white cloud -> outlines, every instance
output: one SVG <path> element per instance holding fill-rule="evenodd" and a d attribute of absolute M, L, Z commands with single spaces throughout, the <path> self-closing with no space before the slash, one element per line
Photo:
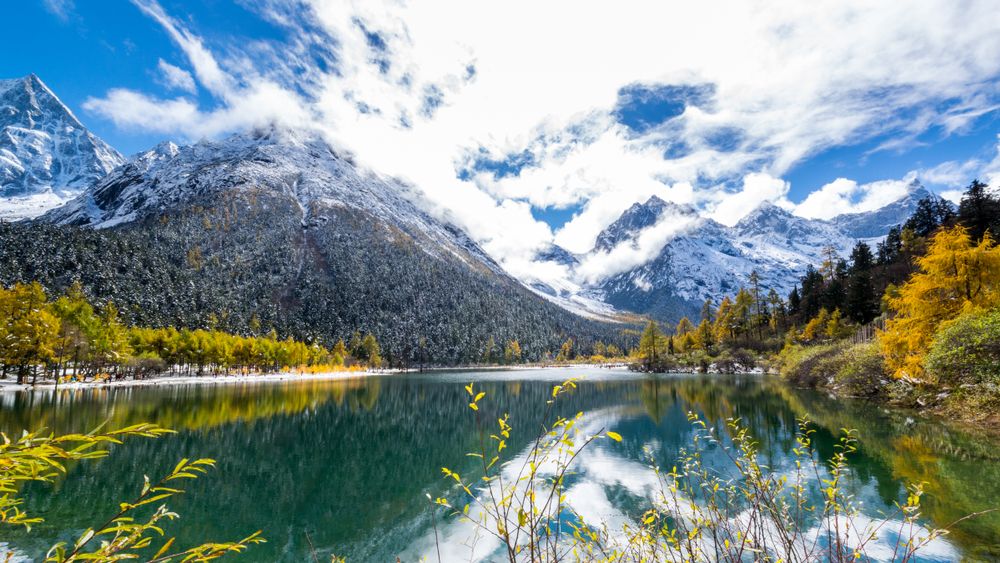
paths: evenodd
<path fill-rule="evenodd" d="M 191 94 L 196 93 L 196 85 L 193 77 L 190 72 L 180 68 L 165 61 L 161 58 L 159 59 L 157 68 L 160 72 L 160 81 L 167 87 L 171 89 L 176 89 Z"/>
<path fill-rule="evenodd" d="M 194 137 L 219 134 L 264 121 L 311 125 L 372 169 L 409 180 L 422 189 L 439 213 L 452 217 L 513 273 L 529 271 L 532 251 L 554 241 L 580 253 L 589 249 L 598 233 L 631 204 L 653 195 L 698 206 L 722 222 L 731 223 L 763 201 L 787 203 L 788 184 L 780 179 L 797 161 L 828 148 L 888 134 L 885 149 L 911 144 L 930 127 L 960 132 L 974 117 L 996 109 L 997 93 L 992 81 L 1000 72 L 1000 12 L 990 0 L 873 3 L 859 0 L 699 3 L 667 3 L 651 0 L 628 4 L 514 0 L 500 3 L 333 0 L 266 0 L 254 5 L 267 19 L 289 29 L 290 42 L 278 44 L 235 38 L 212 47 L 151 0 L 133 0 L 142 11 L 159 23 L 186 55 L 198 83 L 216 98 L 216 107 L 198 107 L 181 99 L 157 99 L 136 91 L 114 90 L 85 106 L 121 125 Z M 712 100 L 638 136 L 611 118 L 620 87 L 633 84 L 711 84 Z M 866 209 L 901 192 L 899 183 L 858 184 L 839 179 L 813 194 L 796 209 L 799 214 L 817 217 Z M 518 175 L 495 180 L 490 173 L 459 181 L 454 167 L 482 149 L 493 158 L 529 151 L 533 163 Z M 575 218 L 556 233 L 532 218 L 529 206 L 583 206 Z M 646 250 L 601 261 L 609 272 Z M 336 68 L 330 71 L 313 63 L 318 52 Z M 664 157 L 670 146 L 684 147 Z"/>
<path fill-rule="evenodd" d="M 715 192 L 713 196 L 716 202 L 710 216 L 722 224 L 731 226 L 755 209 L 762 203 L 766 201 L 788 209 L 793 207 L 786 197 L 790 188 L 789 183 L 783 180 L 764 173 L 751 173 L 744 176 L 742 189 L 738 192 L 734 193 Z"/>
<path fill-rule="evenodd" d="M 75 7 L 75 2 L 72 0 L 43 0 L 43 5 L 47 11 L 48 11 L 64 22 L 68 20 Z"/>
<path fill-rule="evenodd" d="M 642 230 L 634 240 L 626 240 L 607 252 L 597 251 L 588 255 L 575 272 L 586 282 L 594 282 L 629 270 L 645 263 L 656 257 L 667 242 L 683 231 L 695 225 L 700 220 L 694 216 L 666 212 L 653 226 Z"/>
<path fill-rule="evenodd" d="M 829 219 L 842 214 L 870 211 L 880 208 L 905 196 L 911 188 L 915 177 L 911 175 L 901 180 L 886 180 L 863 184 L 844 178 L 839 178 L 808 195 L 806 199 L 795 208 L 794 213 L 803 217 L 817 219 Z"/>

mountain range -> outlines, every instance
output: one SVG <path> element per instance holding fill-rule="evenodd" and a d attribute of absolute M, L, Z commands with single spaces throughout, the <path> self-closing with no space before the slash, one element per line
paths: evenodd
<path fill-rule="evenodd" d="M 538 260 L 554 262 L 569 268 L 572 275 L 585 267 L 586 261 L 609 257 L 619 250 L 635 249 L 642 245 L 642 237 L 657 230 L 674 232 L 643 263 L 597 280 L 586 280 L 583 274 L 574 276 L 582 281 L 579 293 L 620 309 L 648 315 L 673 323 L 683 317 L 697 315 L 706 299 L 717 304 L 726 296 L 731 296 L 742 286 L 747 286 L 752 272 L 756 272 L 764 290 L 774 289 L 785 298 L 809 265 L 818 266 L 823 260 L 824 249 L 832 248 L 838 256 L 847 256 L 857 241 L 875 242 L 885 236 L 892 227 L 902 224 L 913 213 L 920 199 L 934 196 L 915 181 L 904 197 L 882 208 L 869 212 L 840 215 L 828 221 L 799 217 L 769 201 L 763 203 L 731 227 L 701 216 L 693 207 L 678 205 L 654 196 L 629 208 L 597 237 L 593 250 L 583 255 L 574 255 L 558 247 L 553 247 L 536 256 Z M 551 287 L 535 284 L 537 291 L 552 291 Z"/>
<path fill-rule="evenodd" d="M 592 251 L 579 256 L 553 245 L 535 258 L 561 265 L 579 282 L 561 285 L 515 280 L 462 230 L 424 210 L 419 191 L 406 183 L 365 171 L 314 135 L 271 127 L 182 147 L 166 142 L 127 160 L 87 130 L 35 75 L 0 82 L 2 192 L 0 202 L 8 217 L 37 215 L 45 205 L 53 208 L 30 221 L 0 224 L 0 283 L 38 280 L 56 292 L 78 279 L 97 301 L 114 300 L 129 321 L 152 325 L 213 326 L 239 332 L 250 326 L 307 339 L 347 338 L 353 330 L 373 331 L 387 348 L 387 357 L 403 362 L 430 360 L 454 363 L 479 360 L 510 339 L 519 339 L 527 357 L 540 358 L 572 335 L 583 345 L 595 340 L 628 344 L 622 325 L 599 321 L 623 320 L 618 311 L 646 314 L 669 322 L 697 313 L 703 301 L 731 294 L 756 270 L 763 286 L 787 294 L 808 264 L 818 264 L 825 246 L 845 255 L 858 239 L 876 239 L 907 218 L 926 191 L 915 184 L 905 198 L 877 211 L 821 221 L 800 218 L 773 204 L 763 204 L 730 228 L 702 216 L 696 209 L 655 198 L 632 206 L 598 236 Z M 649 255 L 597 280 L 586 278 L 587 263 L 641 247 Z"/>

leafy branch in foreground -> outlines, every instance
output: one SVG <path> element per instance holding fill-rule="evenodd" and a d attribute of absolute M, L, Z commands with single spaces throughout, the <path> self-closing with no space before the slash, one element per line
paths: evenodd
<path fill-rule="evenodd" d="M 24 433 L 16 441 L 0 432 L 0 525 L 20 526 L 30 531 L 32 524 L 41 522 L 42 518 L 29 515 L 22 508 L 24 500 L 18 494 L 20 487 L 28 481 L 50 482 L 66 472 L 68 462 L 97 459 L 107 456 L 108 452 L 103 446 L 121 443 L 127 437 L 158 438 L 173 431 L 153 424 L 139 424 L 111 432 L 56 436 L 39 432 Z M 140 551 L 152 548 L 155 538 L 166 536 L 161 523 L 179 517 L 162 504 L 144 521 L 137 520 L 133 514 L 138 508 L 164 501 L 184 491 L 175 485 L 180 480 L 197 478 L 216 463 L 212 459 L 182 460 L 165 476 L 154 484 L 146 476 L 139 494 L 132 501 L 120 503 L 118 512 L 98 527 L 87 530 L 70 546 L 62 542 L 52 546 L 46 555 L 45 563 L 66 563 L 80 561 L 106 562 L 140 558 Z M 259 531 L 236 542 L 207 543 L 188 549 L 173 551 L 174 538 L 168 538 L 152 556 L 145 555 L 150 563 L 210 561 L 228 553 L 240 553 L 250 545 L 264 542 Z M 100 546 L 92 548 L 96 539 Z"/>
<path fill-rule="evenodd" d="M 449 468 L 441 469 L 455 488 L 451 498 L 430 499 L 450 517 L 471 523 L 474 531 L 467 544 L 473 551 L 485 538 L 497 547 L 483 547 L 512 562 L 600 561 L 613 562 L 678 562 L 682 561 L 843 562 L 883 558 L 889 552 L 893 561 L 912 561 L 916 553 L 944 535 L 956 522 L 938 529 L 925 528 L 920 505 L 923 492 L 921 484 L 909 485 L 906 499 L 885 514 L 874 517 L 863 513 L 850 488 L 851 472 L 848 461 L 857 448 L 857 432 L 845 429 L 830 460 L 821 460 L 811 440 L 815 430 L 806 418 L 799 419 L 796 442 L 786 467 L 775 468 L 762 464 L 757 442 L 738 419 L 729 419 L 718 429 L 691 412 L 688 416 L 694 430 L 691 447 L 682 450 L 670 471 L 661 470 L 647 449 L 654 484 L 643 507 L 618 529 L 577 513 L 567 498 L 567 482 L 576 479 L 573 466 L 582 451 L 601 438 L 621 442 L 621 435 L 601 429 L 591 433 L 584 429 L 590 425 L 581 412 L 570 419 L 553 415 L 553 405 L 561 396 L 577 387 L 572 379 L 552 389 L 540 434 L 523 453 L 511 455 L 506 446 L 513 426 L 507 414 L 498 417 L 495 434 L 488 430 L 480 404 L 486 395 L 471 384 L 466 387 L 479 433 L 479 451 L 467 454 L 477 460 L 479 478 L 468 480 Z"/>

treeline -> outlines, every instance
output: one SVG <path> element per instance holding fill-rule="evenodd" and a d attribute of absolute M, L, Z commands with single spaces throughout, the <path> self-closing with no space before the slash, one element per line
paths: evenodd
<path fill-rule="evenodd" d="M 838 342 L 877 320 L 884 330 L 869 329 L 868 336 L 877 335 L 887 370 L 898 378 L 925 378 L 923 363 L 937 333 L 963 313 L 977 314 L 996 306 L 1000 281 L 1000 253 L 991 234 L 1000 231 L 1000 199 L 979 181 L 973 181 L 964 193 L 959 207 L 939 197 L 922 198 L 912 216 L 902 226 L 894 227 L 875 248 L 860 240 L 847 258 L 838 256 L 834 248 L 825 248 L 822 264 L 810 267 L 785 299 L 772 288 L 763 288 L 755 271 L 733 297 L 726 297 L 717 306 L 706 300 L 697 325 L 685 316 L 672 331 L 663 331 L 654 322 L 648 325 L 639 343 L 637 368 L 654 371 L 687 365 L 705 368 L 710 364 L 720 364 L 720 369 L 741 369 L 756 364 L 753 358 L 793 347 Z"/>
<path fill-rule="evenodd" d="M 841 393 L 876 398 L 916 408 L 932 408 L 947 415 L 967 419 L 991 418 L 1000 408 L 1000 249 L 993 234 L 1000 232 L 1000 197 L 976 180 L 967 188 L 957 208 L 940 198 L 921 201 L 914 215 L 879 244 L 875 263 L 869 274 L 879 312 L 876 322 L 843 332 L 831 331 L 822 338 L 808 338 L 808 329 L 827 324 L 841 311 L 851 311 L 850 296 L 821 308 L 800 330 L 789 331 L 786 345 L 776 360 L 782 376 L 796 384 L 829 387 Z M 828 282 L 818 287 L 819 291 L 830 291 Z M 850 319 L 859 324 L 868 319 L 860 317 Z"/>
<path fill-rule="evenodd" d="M 377 367 L 382 363 L 379 344 L 373 335 L 355 332 L 347 345 L 340 339 L 329 349 L 317 343 L 309 344 L 289 338 L 279 340 L 273 331 L 264 336 L 242 336 L 217 330 L 127 327 L 120 321 L 117 308 L 110 302 L 97 309 L 87 300 L 80 285 L 75 283 L 65 295 L 51 301 L 40 284 L 31 282 L 0 291 L 0 378 L 16 375 L 18 383 L 35 383 L 41 378 L 68 380 L 141 378 L 160 373 L 195 375 L 270 372 L 294 368 L 305 371 L 324 371 L 356 366 Z"/>

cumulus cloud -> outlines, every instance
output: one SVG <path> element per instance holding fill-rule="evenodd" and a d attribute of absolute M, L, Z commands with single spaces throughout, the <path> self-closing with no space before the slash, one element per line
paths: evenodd
<path fill-rule="evenodd" d="M 196 91 L 196 85 L 193 77 L 190 72 L 180 68 L 165 61 L 161 58 L 158 62 L 158 69 L 160 73 L 160 80 L 162 84 L 168 88 L 180 90 L 193 95 Z"/>
<path fill-rule="evenodd" d="M 886 180 L 863 184 L 844 178 L 839 178 L 810 193 L 804 201 L 795 207 L 794 213 L 803 217 L 817 219 L 829 219 L 842 214 L 870 211 L 880 208 L 905 196 L 914 186 L 915 175 L 912 174 L 901 180 Z"/>
<path fill-rule="evenodd" d="M 517 0 L 501 3 L 328 0 L 265 0 L 247 5 L 290 33 L 284 42 L 214 37 L 211 45 L 152 0 L 132 0 L 146 15 L 158 22 L 186 56 L 195 80 L 216 99 L 212 107 L 117 88 L 85 106 L 120 125 L 193 137 L 217 135 L 266 120 L 313 127 L 375 171 L 409 180 L 422 190 L 434 211 L 463 227 L 514 274 L 531 271 L 533 251 L 555 242 L 577 252 L 589 251 L 597 234 L 631 204 L 653 195 L 694 206 L 723 223 L 733 223 L 764 200 L 791 208 L 783 175 L 802 159 L 832 147 L 886 136 L 883 150 L 915 142 L 920 134 L 935 126 L 949 135 L 998 106 L 993 80 L 1000 72 L 1000 14 L 990 0 L 972 0 L 959 6 L 947 0 L 912 3 L 757 1 L 715 4 L 639 1 L 625 9 L 616 4 Z M 900 182 L 864 184 L 838 179 L 801 203 L 795 212 L 813 217 L 867 209 L 902 192 Z M 531 207 L 572 207 L 582 210 L 556 233 L 532 217 Z M 587 271 L 600 276 L 648 253 L 645 246 L 593 261 Z M 530 156 L 514 173 L 500 175 L 474 167 L 477 158 L 497 162 Z"/>
<path fill-rule="evenodd" d="M 641 265 L 655 258 L 666 243 L 681 232 L 694 226 L 700 219 L 696 216 L 667 212 L 653 226 L 642 230 L 634 240 L 625 240 L 607 252 L 599 251 L 589 254 L 577 269 L 577 274 L 586 282 L 598 281 Z"/>
<path fill-rule="evenodd" d="M 769 202 L 787 209 L 794 207 L 792 203 L 786 197 L 790 188 L 790 184 L 782 179 L 773 177 L 765 173 L 751 173 L 744 176 L 742 189 L 735 193 L 715 192 L 712 196 L 716 202 L 710 216 L 722 224 L 732 226 L 764 202 Z"/>

